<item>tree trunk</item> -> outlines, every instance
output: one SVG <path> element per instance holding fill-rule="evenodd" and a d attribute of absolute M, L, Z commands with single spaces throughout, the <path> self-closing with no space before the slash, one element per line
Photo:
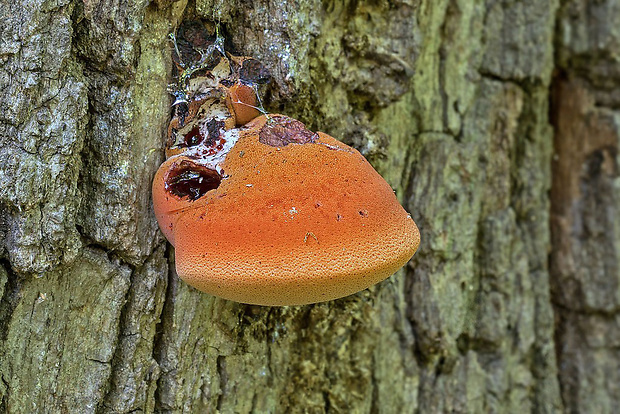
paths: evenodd
<path fill-rule="evenodd" d="M 135 412 L 256 413 L 613 412 L 620 403 L 620 243 L 618 155 L 620 128 L 620 0 L 482 1 L 453 0 L 299 1 L 140 0 L 127 2 L 15 0 L 0 3 L 0 363 L 0 412 L 123 413 Z M 268 111 L 288 114 L 359 149 L 386 178 L 421 229 L 422 245 L 408 266 L 378 286 L 338 301 L 299 307 L 263 307 L 238 304 L 197 292 L 178 279 L 174 271 L 174 252 L 159 232 L 150 201 L 150 182 L 161 161 L 171 111 L 172 49 L 168 37 L 183 20 L 199 18 L 212 28 L 219 21 L 231 50 L 260 59 L 274 76 L 265 101 Z"/>

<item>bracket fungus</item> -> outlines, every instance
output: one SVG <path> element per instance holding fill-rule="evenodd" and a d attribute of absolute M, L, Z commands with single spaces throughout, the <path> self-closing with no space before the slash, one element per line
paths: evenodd
<path fill-rule="evenodd" d="M 284 115 L 260 114 L 253 82 L 266 79 L 266 71 L 257 60 L 220 54 L 216 64 L 186 84 L 185 91 L 189 99 L 178 106 L 170 126 L 166 152 L 168 158 L 158 170 L 153 183 L 153 202 L 158 222 L 165 236 L 175 248 L 177 274 L 190 285 L 204 292 L 243 303 L 263 305 L 297 305 L 326 301 L 350 295 L 387 278 L 405 264 L 415 253 L 420 241 L 419 231 L 411 217 L 400 205 L 392 189 L 358 151 L 323 133 L 310 131 L 300 122 Z"/>

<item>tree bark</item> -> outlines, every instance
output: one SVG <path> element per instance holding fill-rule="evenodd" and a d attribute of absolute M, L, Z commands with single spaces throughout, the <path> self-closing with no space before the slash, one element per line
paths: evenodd
<path fill-rule="evenodd" d="M 448 0 L 298 1 L 168 0 L 119 2 L 18 0 L 0 3 L 0 263 L 0 412 L 125 413 L 290 413 L 572 412 L 612 413 L 620 403 L 620 225 L 618 219 L 618 143 L 620 132 L 620 6 L 619 0 L 485 1 Z M 359 149 L 385 177 L 421 229 L 420 250 L 404 269 L 376 287 L 336 301 L 299 307 L 263 307 L 238 304 L 200 293 L 180 281 L 174 271 L 174 252 L 160 233 L 151 207 L 150 182 L 161 161 L 171 109 L 172 49 L 168 37 L 183 20 L 201 18 L 211 29 L 218 21 L 232 51 L 261 60 L 274 75 L 265 100 L 268 111 L 290 115 Z"/>

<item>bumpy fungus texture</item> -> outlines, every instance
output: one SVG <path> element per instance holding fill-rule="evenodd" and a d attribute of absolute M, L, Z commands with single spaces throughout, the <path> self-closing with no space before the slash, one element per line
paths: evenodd
<path fill-rule="evenodd" d="M 254 73 L 265 74 L 253 58 L 230 58 L 228 77 L 215 76 L 216 82 L 193 94 L 200 97 L 175 115 L 170 128 L 167 153 L 170 157 L 160 168 L 153 182 L 153 196 L 156 215 L 162 231 L 174 246 L 177 272 L 182 279 L 199 290 L 238 302 L 263 305 L 299 305 L 336 299 L 357 292 L 385 279 L 405 264 L 415 252 L 419 243 L 419 232 L 412 218 L 399 204 L 391 188 L 358 151 L 325 134 L 310 132 L 301 122 L 282 115 L 251 116 L 257 101 L 252 84 L 242 84 L 243 62 L 250 62 Z"/>

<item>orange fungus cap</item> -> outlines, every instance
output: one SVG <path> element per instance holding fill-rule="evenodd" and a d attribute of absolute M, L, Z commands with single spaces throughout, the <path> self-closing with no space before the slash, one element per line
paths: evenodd
<path fill-rule="evenodd" d="M 298 305 L 330 300 L 353 294 L 387 278 L 406 263 L 416 251 L 420 241 L 419 231 L 411 217 L 400 205 L 392 189 L 359 152 L 327 135 L 308 131 L 301 122 L 281 115 L 261 116 L 239 129 L 236 143 L 217 167 L 204 167 L 189 156 L 170 157 L 157 173 L 153 187 L 156 214 L 163 232 L 174 245 L 177 273 L 189 284 L 202 291 L 238 302 L 262 305 Z M 190 188 L 199 182 L 204 186 L 197 190 Z"/>

